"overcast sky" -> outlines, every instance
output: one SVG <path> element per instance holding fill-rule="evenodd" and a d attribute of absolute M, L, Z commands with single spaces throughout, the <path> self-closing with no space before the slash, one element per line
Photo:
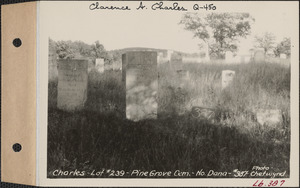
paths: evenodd
<path fill-rule="evenodd" d="M 185 52 L 198 52 L 198 48 L 199 40 L 194 38 L 192 32 L 184 30 L 182 25 L 177 25 L 185 12 L 167 11 L 136 11 L 135 8 L 139 5 L 138 1 L 126 3 L 132 7 L 132 11 L 89 10 L 88 7 L 92 2 L 59 2 L 41 2 L 41 16 L 43 17 L 41 27 L 49 33 L 49 37 L 55 40 L 80 40 L 92 45 L 97 39 L 104 45 L 107 50 L 117 49 L 129 47 L 145 47 L 169 49 L 177 50 Z M 246 40 L 242 40 L 242 51 L 252 47 L 251 41 L 255 35 L 267 32 L 271 32 L 276 36 L 277 41 L 281 41 L 284 37 L 290 37 L 295 30 L 293 30 L 298 15 L 294 10 L 298 9 L 292 3 L 276 2 L 271 2 L 267 3 L 253 2 L 251 3 L 245 2 L 229 2 L 215 3 L 220 12 L 226 12 L 230 11 L 239 12 L 249 12 L 256 20 L 252 27 L 252 35 Z M 191 8 L 194 2 L 182 2 L 182 5 Z M 106 2 L 104 3 L 116 5 L 118 3 L 124 5 L 124 2 Z M 151 6 L 153 3 L 146 1 L 145 4 Z M 172 4 L 170 1 L 165 3 Z"/>

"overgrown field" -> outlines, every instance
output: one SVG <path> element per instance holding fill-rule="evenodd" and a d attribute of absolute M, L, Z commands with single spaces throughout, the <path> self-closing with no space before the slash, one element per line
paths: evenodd
<path fill-rule="evenodd" d="M 290 141 L 290 69 L 276 64 L 264 63 L 257 64 L 253 63 L 229 65 L 219 64 L 198 64 L 184 64 L 182 69 L 189 71 L 189 76 L 182 76 L 180 71 L 173 70 L 168 64 L 159 64 L 159 89 L 158 93 L 159 115 L 158 119 L 133 122 L 124 118 L 125 97 L 125 89 L 122 83 L 121 71 L 111 71 L 101 74 L 95 71 L 89 72 L 88 97 L 84 110 L 76 112 L 64 112 L 56 108 L 57 88 L 57 81 L 49 82 L 48 95 L 48 177 L 57 179 L 53 174 L 53 170 L 71 171 L 77 170 L 89 172 L 102 169 L 123 170 L 129 173 L 133 170 L 155 171 L 177 171 L 196 172 L 202 169 L 207 172 L 211 170 L 221 172 L 225 171 L 231 172 L 235 169 L 252 171 L 253 166 L 265 166 L 270 168 L 268 172 L 286 172 L 284 177 L 289 177 Z M 259 109 L 281 109 L 283 122 L 275 126 L 260 125 L 255 118 L 255 112 Z M 192 117 L 191 113 L 193 106 L 209 107 L 221 112 L 230 112 L 230 116 L 222 117 L 215 116 L 214 121 Z M 235 79 L 228 88 L 221 90 L 221 70 L 232 70 L 236 72 Z M 58 178 L 67 178 L 74 176 L 66 175 Z M 126 173 L 123 177 L 134 177 Z M 221 178 L 233 177 L 232 174 Z M 92 178 L 94 176 L 83 176 Z"/>

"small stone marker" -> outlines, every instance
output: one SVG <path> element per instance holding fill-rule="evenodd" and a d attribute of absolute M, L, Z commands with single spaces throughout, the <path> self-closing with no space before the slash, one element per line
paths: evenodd
<path fill-rule="evenodd" d="M 146 119 L 157 119 L 157 100 L 158 82 L 157 59 L 157 52 L 145 51 L 131 51 L 133 52 L 128 52 L 122 55 L 122 62 L 123 70 L 122 72 L 126 87 L 126 118 L 135 121 Z"/>
<path fill-rule="evenodd" d="M 58 61 L 58 83 L 57 108 L 68 111 L 79 110 L 83 108 L 87 97 L 88 74 L 88 61 L 83 59 L 62 59 Z"/>
<path fill-rule="evenodd" d="M 286 54 L 280 54 L 280 58 L 282 59 L 286 59 L 287 58 Z"/>
<path fill-rule="evenodd" d="M 98 58 L 100 59 L 96 59 L 95 67 L 98 72 L 103 73 L 104 71 L 104 59 L 102 58 Z"/>
<path fill-rule="evenodd" d="M 164 59 L 163 54 L 163 52 L 158 52 L 157 60 L 158 64 L 159 64 L 163 63 Z"/>
<path fill-rule="evenodd" d="M 282 115 L 281 110 L 277 109 L 258 109 L 256 113 L 257 122 L 262 125 L 266 125 L 273 126 L 277 125 L 282 122 Z"/>
<path fill-rule="evenodd" d="M 167 50 L 167 60 L 170 61 L 171 61 L 172 55 L 174 51 L 172 50 Z"/>
<path fill-rule="evenodd" d="M 235 71 L 229 70 L 226 70 L 222 71 L 222 90 L 226 88 L 233 80 L 235 75 Z"/>
<path fill-rule="evenodd" d="M 265 60 L 265 54 L 263 50 L 256 50 L 254 54 L 254 59 L 253 57 L 254 62 L 264 62 Z"/>

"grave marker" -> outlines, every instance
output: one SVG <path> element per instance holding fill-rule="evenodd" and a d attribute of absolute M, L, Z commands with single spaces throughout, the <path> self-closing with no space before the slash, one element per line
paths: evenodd
<path fill-rule="evenodd" d="M 257 122 L 262 125 L 266 125 L 273 126 L 277 125 L 282 122 L 282 115 L 281 110 L 277 109 L 258 109 L 256 112 L 256 114 Z"/>
<path fill-rule="evenodd" d="M 102 58 L 98 58 L 100 59 L 96 59 L 95 67 L 98 72 L 103 73 L 104 71 L 104 59 Z"/>
<path fill-rule="evenodd" d="M 222 73 L 222 90 L 226 88 L 233 80 L 235 75 L 235 71 L 229 70 L 223 70 Z"/>
<path fill-rule="evenodd" d="M 167 50 L 167 60 L 170 61 L 171 61 L 171 58 L 174 51 L 172 50 Z"/>
<path fill-rule="evenodd" d="M 280 58 L 282 59 L 286 59 L 287 58 L 286 54 L 280 54 Z"/>
<path fill-rule="evenodd" d="M 58 83 L 57 108 L 68 111 L 79 110 L 83 108 L 87 97 L 88 74 L 88 61 L 83 59 L 62 59 L 58 61 Z"/>
<path fill-rule="evenodd" d="M 131 51 L 133 52 L 128 52 L 122 55 L 122 60 L 123 72 L 122 70 L 123 77 L 123 81 L 125 81 L 126 91 L 126 118 L 135 121 L 146 119 L 157 119 L 157 100 L 158 82 L 157 59 L 157 52 L 145 51 Z"/>

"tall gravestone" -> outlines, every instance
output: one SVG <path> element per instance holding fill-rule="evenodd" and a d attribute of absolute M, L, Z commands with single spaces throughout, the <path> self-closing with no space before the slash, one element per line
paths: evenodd
<path fill-rule="evenodd" d="M 58 83 L 57 108 L 68 111 L 79 110 L 83 108 L 87 97 L 88 74 L 88 61 L 83 59 L 63 59 L 58 61 Z"/>
<path fill-rule="evenodd" d="M 101 73 L 105 72 L 104 71 L 104 59 L 102 58 L 98 58 L 100 59 L 96 59 L 95 66 L 96 70 Z"/>
<path fill-rule="evenodd" d="M 222 90 L 229 86 L 230 84 L 233 80 L 235 76 L 235 71 L 229 70 L 223 70 L 222 73 Z"/>
<path fill-rule="evenodd" d="M 170 61 L 171 61 L 172 55 L 174 51 L 172 50 L 167 50 L 167 60 Z"/>
<path fill-rule="evenodd" d="M 135 121 L 146 119 L 157 119 L 157 100 L 158 82 L 157 59 L 157 52 L 145 51 L 133 51 L 131 52 L 127 52 L 122 55 L 122 67 L 123 81 L 125 82 L 126 92 L 126 118 Z"/>

